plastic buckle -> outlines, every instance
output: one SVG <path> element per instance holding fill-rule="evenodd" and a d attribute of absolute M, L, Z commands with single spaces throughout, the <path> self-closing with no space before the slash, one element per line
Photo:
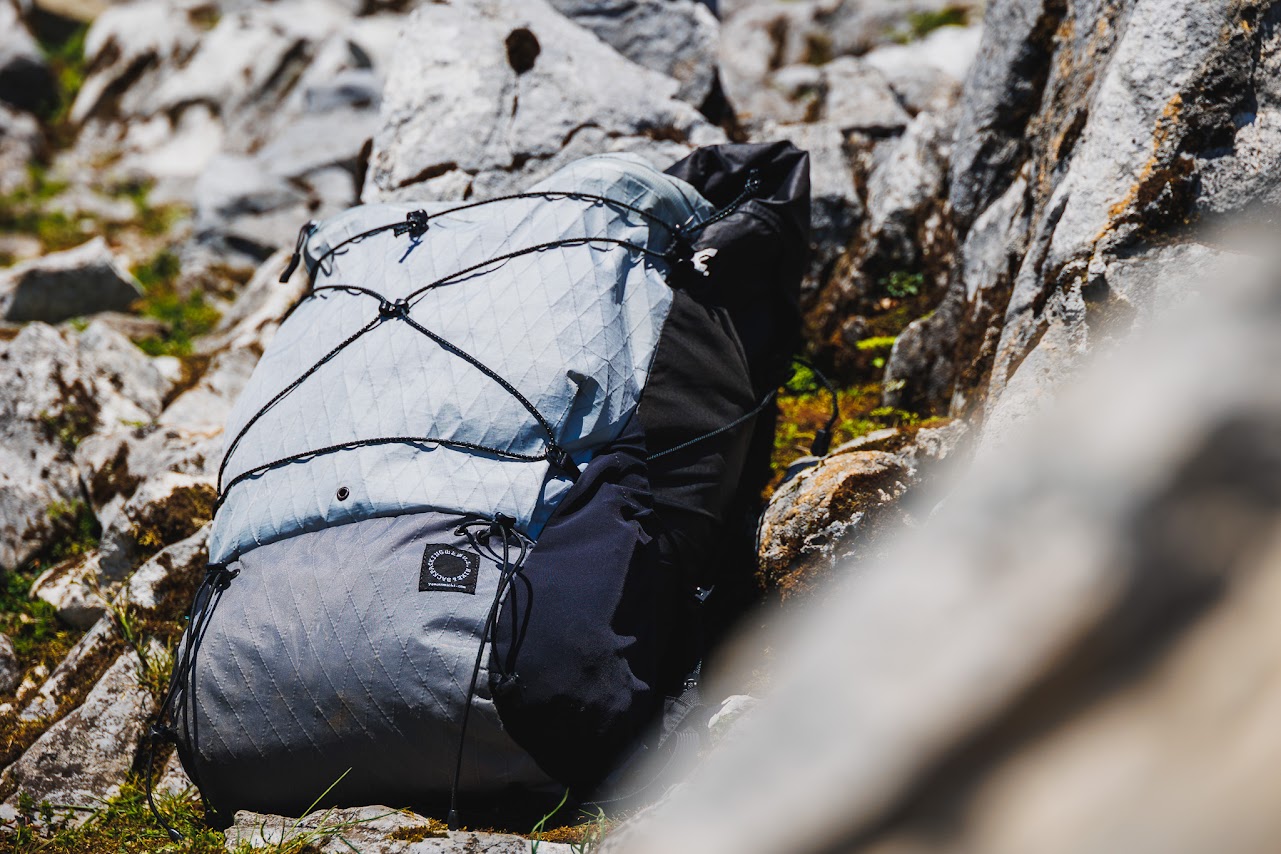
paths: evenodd
<path fill-rule="evenodd" d="M 410 306 L 407 300 L 400 299 L 393 302 L 385 300 L 380 301 L 379 312 L 381 318 L 388 319 L 398 317 L 405 317 L 409 315 Z"/>

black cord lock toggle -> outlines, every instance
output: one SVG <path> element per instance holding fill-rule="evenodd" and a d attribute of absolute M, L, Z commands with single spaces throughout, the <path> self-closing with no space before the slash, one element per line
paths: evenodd
<path fill-rule="evenodd" d="M 240 568 L 230 569 L 225 564 L 210 564 L 207 570 L 206 580 L 214 589 L 220 592 L 224 591 L 230 586 L 230 582 L 236 578 L 240 573 Z"/>
<path fill-rule="evenodd" d="M 401 318 L 408 316 L 410 309 L 410 305 L 408 301 L 404 299 L 400 299 L 395 301 L 381 300 L 379 308 L 379 313 L 382 318 L 387 319 L 400 317 Z"/>
<path fill-rule="evenodd" d="M 394 236 L 401 236 L 408 234 L 414 241 L 419 239 L 429 230 L 429 215 L 422 209 L 408 212 L 405 222 L 394 226 L 393 231 Z"/>
<path fill-rule="evenodd" d="M 687 237 L 682 233 L 676 233 L 673 237 L 671 246 L 666 254 L 667 261 L 674 267 L 692 267 L 695 254 L 693 246 Z"/>

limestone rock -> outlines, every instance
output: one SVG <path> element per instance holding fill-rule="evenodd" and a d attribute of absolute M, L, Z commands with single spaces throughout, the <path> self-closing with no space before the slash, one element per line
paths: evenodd
<path fill-rule="evenodd" d="M 818 69 L 838 58 L 861 56 L 893 41 L 911 41 L 911 17 L 950 8 L 976 13 L 978 4 L 948 0 L 834 0 L 741 0 L 725 8 L 722 27 L 721 76 L 727 96 L 742 118 L 796 121 L 790 104 L 805 100 L 795 87 L 787 84 L 783 70 L 809 66 Z M 920 40 L 921 55 L 932 54 L 935 60 L 924 60 L 932 67 L 944 66 L 948 77 L 964 78 L 966 64 L 973 56 L 976 31 L 946 26 Z"/>
<path fill-rule="evenodd" d="M 98 578 L 104 587 L 117 585 L 127 577 L 138 561 L 164 547 L 188 538 L 210 520 L 216 492 L 211 477 L 173 472 L 163 472 L 147 479 L 129 498 L 120 509 L 105 520 L 101 539 Z"/>
<path fill-rule="evenodd" d="M 822 118 L 846 132 L 857 130 L 882 134 L 900 130 L 907 125 L 911 118 L 900 103 L 888 81 L 876 68 L 851 57 L 841 57 L 822 67 L 825 94 Z"/>
<path fill-rule="evenodd" d="M 194 795 L 197 791 L 194 784 L 188 776 L 182 766 L 176 750 L 170 753 L 170 755 L 159 778 L 154 785 L 154 791 L 157 796 L 163 796 L 180 797 Z"/>
<path fill-rule="evenodd" d="M 864 541 L 869 536 L 881 509 L 894 504 L 905 492 L 911 479 L 911 472 L 896 455 L 880 451 L 854 451 L 829 456 L 816 465 L 802 471 L 777 490 L 762 518 L 759 536 L 759 565 L 762 578 L 788 592 L 806 587 L 841 558 L 848 557 L 851 535 L 857 530 Z"/>
<path fill-rule="evenodd" d="M 180 613 L 190 604 L 185 599 L 192 595 L 208 563 L 208 548 L 209 526 L 208 523 L 190 536 L 165 548 L 148 560 L 131 575 L 122 593 L 123 602 L 143 612 Z"/>
<path fill-rule="evenodd" d="M 856 347 L 868 329 L 864 317 L 878 310 L 895 280 L 907 278 L 901 296 L 907 299 L 945 293 L 948 283 L 945 273 L 951 267 L 954 242 L 950 214 L 942 197 L 946 190 L 954 115 L 923 112 L 914 117 L 900 136 L 878 141 L 867 140 L 856 160 L 866 191 L 866 216 L 806 307 L 806 324 L 815 354 L 836 369 L 838 376 L 867 370 L 867 360 Z"/>
<path fill-rule="evenodd" d="M 133 762 L 133 756 L 149 718 L 155 713 L 155 700 L 140 683 L 141 663 L 136 653 L 129 651 L 122 655 L 102 677 L 80 706 L 48 730 L 0 778 L 0 784 L 28 794 L 38 803 L 45 800 L 64 808 L 83 810 L 76 815 L 80 821 L 86 820 L 102 801 L 118 794 Z M 16 793 L 5 803 L 11 807 L 16 804 Z"/>
<path fill-rule="evenodd" d="M 83 630 L 92 627 L 106 612 L 107 602 L 100 584 L 101 572 L 101 556 L 96 551 L 67 560 L 48 569 L 34 580 L 29 594 L 53 605 L 60 621 L 74 628 Z"/>
<path fill-rule="evenodd" d="M 29 558 L 73 520 L 80 495 L 79 472 L 72 455 L 77 443 L 106 425 L 118 424 L 121 420 L 148 418 L 145 412 L 84 364 L 74 342 L 47 325 L 34 323 L 26 325 L 14 339 L 0 344 L 0 569 L 12 568 Z"/>
<path fill-rule="evenodd" d="M 8 695 L 12 693 L 21 681 L 23 675 L 18 663 L 12 642 L 7 636 L 0 633 L 0 695 Z"/>
<path fill-rule="evenodd" d="M 711 94 L 716 81 L 716 58 L 719 24 L 707 6 L 691 0 L 551 0 L 551 5 L 558 11 L 592 32 L 632 62 L 676 79 L 681 84 L 675 96 L 696 107 L 701 107 Z"/>
<path fill-rule="evenodd" d="M 208 367 L 198 383 L 175 399 L 156 421 L 160 427 L 208 435 L 215 435 L 221 433 L 231 409 L 257 363 L 259 355 L 250 348 L 225 350 L 213 357 Z"/>
<path fill-rule="evenodd" d="M 983 30 L 980 26 L 940 28 L 923 39 L 903 44 L 882 45 L 862 57 L 863 61 L 883 74 L 894 92 L 911 114 L 945 111 L 954 105 L 960 94 L 960 90 L 977 56 Z"/>
<path fill-rule="evenodd" d="M 366 854 L 468 854 L 473 851 L 488 854 L 527 854 L 532 846 L 529 840 L 518 836 L 488 832 L 448 831 L 441 822 L 380 806 L 368 806 L 359 808 L 318 811 L 300 819 L 269 816 L 243 811 L 236 813 L 234 825 L 225 831 L 228 851 L 236 850 L 238 845 L 254 849 L 275 849 L 290 840 L 301 839 L 310 842 L 312 849 L 325 854 L 338 854 L 356 849 Z M 568 844 L 541 842 L 537 849 L 552 854 L 569 854 L 572 848 Z"/>
<path fill-rule="evenodd" d="M 166 397 L 173 387 L 174 375 L 155 360 L 148 357 L 127 338 L 101 319 L 94 319 L 76 339 L 81 357 L 98 378 L 103 379 L 121 394 L 153 418 L 160 414 Z"/>
<path fill-rule="evenodd" d="M 375 139 L 362 198 L 369 201 L 406 197 L 420 199 L 483 198 L 518 190 L 580 156 L 608 151 L 634 151 L 665 166 L 697 146 L 722 141 L 724 137 L 691 106 L 676 99 L 677 81 L 629 62 L 587 31 L 558 14 L 543 0 L 461 0 L 455 3 L 423 5 L 410 17 L 384 92 L 381 127 Z"/>
<path fill-rule="evenodd" d="M 19 719 L 25 723 L 54 716 L 69 698 L 79 692 L 86 692 L 107 668 L 113 659 L 106 658 L 114 648 L 120 636 L 113 616 L 104 615 L 83 635 L 51 673 L 46 672 L 31 694 L 23 698 Z"/>
<path fill-rule="evenodd" d="M 868 184 L 868 227 L 873 240 L 908 267 L 919 260 L 920 246 L 929 247 L 934 241 L 933 235 L 920 232 L 942 228 L 937 208 L 946 185 L 953 127 L 947 115 L 921 114 L 914 119 L 902 137 L 887 150 L 883 159 L 872 172 Z"/>
<path fill-rule="evenodd" d="M 28 166 L 36 157 L 42 146 L 42 138 L 38 122 L 34 117 L 17 111 L 4 104 L 0 104 L 0 193 L 7 194 L 26 188 L 30 182 Z"/>
<path fill-rule="evenodd" d="M 1243 101 L 1250 80 L 1268 80 L 1281 62 L 1277 10 L 1267 6 L 1149 0 L 1115 0 L 1084 6 L 1036 0 L 1000 0 L 989 4 L 979 61 L 965 86 L 951 167 L 950 203 L 962 257 L 934 322 L 914 331 L 916 364 L 894 366 L 907 397 L 960 413 L 979 407 L 988 414 L 1028 362 L 1042 377 L 1020 379 L 1020 399 L 1031 400 L 1029 386 L 1069 375 L 1078 360 L 1056 356 L 1086 353 L 1117 338 L 1164 299 L 1139 278 L 1130 294 L 1124 281 L 1138 263 L 1157 264 L 1167 242 L 1215 242 L 1209 234 L 1180 234 L 1192 222 L 1211 233 L 1228 216 L 1274 210 L 1280 183 L 1274 155 L 1281 145 L 1273 120 L 1281 118 L 1281 92 L 1268 84 Z"/>
<path fill-rule="evenodd" d="M 61 160 L 66 168 L 94 175 L 94 162 L 111 155 L 110 174 L 129 179 L 158 181 L 153 195 L 193 205 L 197 240 L 228 259 L 261 261 L 283 245 L 292 245 L 298 226 L 308 218 L 329 215 L 356 202 L 368 141 L 376 129 L 383 70 L 400 23 L 397 16 L 378 14 L 352 19 L 352 10 L 330 0 L 290 0 L 282 3 L 225 5 L 211 22 L 206 5 L 151 0 L 112 7 L 96 20 L 85 42 L 91 70 L 73 108 L 72 119 L 83 124 L 77 148 Z"/>
<path fill-rule="evenodd" d="M 6 320 L 57 322 L 71 317 L 89 315 L 102 311 L 125 311 L 141 296 L 141 289 L 134 277 L 119 266 L 103 239 L 99 237 L 75 248 L 26 262 L 0 274 L 0 312 Z"/>

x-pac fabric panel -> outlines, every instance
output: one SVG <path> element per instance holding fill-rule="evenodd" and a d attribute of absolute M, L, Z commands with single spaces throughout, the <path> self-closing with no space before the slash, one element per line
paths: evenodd
<path fill-rule="evenodd" d="M 435 512 L 366 520 L 293 537 L 251 551 L 230 566 L 239 571 L 212 608 L 187 688 L 195 702 L 180 702 L 178 721 L 183 760 L 207 799 L 221 812 L 243 808 L 299 816 L 328 786 L 343 777 L 324 804 L 380 803 L 438 808 L 448 796 L 459 739 L 460 722 L 483 625 L 498 584 L 499 566 L 455 531 L 462 517 Z M 471 798 L 560 790 L 504 730 L 489 694 L 488 668 L 482 667 L 463 752 L 462 790 Z M 420 590 L 423 558 L 427 544 L 444 545 L 479 557 L 475 594 Z"/>
<path fill-rule="evenodd" d="M 663 262 L 623 247 L 601 244 L 550 249 L 505 261 L 425 294 L 412 308 L 413 319 L 490 367 L 524 394 L 552 425 L 558 442 L 582 465 L 596 448 L 614 439 L 639 400 L 672 299 Z M 389 436 L 430 436 L 537 456 L 545 450 L 546 434 L 525 408 L 496 382 L 400 320 L 387 319 L 343 350 L 262 416 L 244 436 L 226 468 L 224 483 L 252 468 L 298 453 L 362 439 Z M 213 524 L 210 559 L 217 563 L 293 534 L 363 519 L 431 510 L 509 516 L 534 536 L 571 484 L 546 462 L 523 462 L 435 445 L 391 444 L 338 451 L 267 470 L 232 487 Z M 360 232 L 405 218 L 409 210 L 443 211 L 454 204 L 361 206 L 324 223 L 308 240 L 304 253 L 319 285 L 358 284 L 395 301 L 444 276 L 499 255 L 554 240 L 601 236 L 628 241 L 662 254 L 672 238 L 664 226 L 613 205 L 572 198 L 507 200 L 434 219 L 420 240 L 386 231 L 345 246 L 317 267 L 316 262 L 329 248 Z M 228 442 L 275 394 L 379 314 L 378 300 L 351 292 L 323 291 L 301 302 L 270 343 L 228 421 Z M 591 193 L 633 205 L 674 226 L 710 215 L 713 207 L 688 185 L 628 155 L 604 155 L 575 162 L 531 189 Z"/>

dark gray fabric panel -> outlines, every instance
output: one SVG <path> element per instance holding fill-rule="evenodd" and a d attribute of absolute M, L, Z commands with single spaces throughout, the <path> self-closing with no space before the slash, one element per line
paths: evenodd
<path fill-rule="evenodd" d="M 481 553 L 475 593 L 419 589 L 424 553 L 430 545 L 445 545 L 476 553 L 456 530 L 460 517 L 427 513 L 366 520 L 300 535 L 250 551 L 229 568 L 240 572 L 216 599 L 192 667 L 191 704 L 181 703 L 177 722 L 186 765 L 206 797 L 220 813 L 240 809 L 296 815 L 350 768 L 325 804 L 439 805 L 447 798 L 453 773 L 464 701 L 485 619 L 492 603 L 500 571 L 494 560 Z M 493 798 L 511 787 L 527 795 L 556 788 L 523 750 L 504 732 L 490 697 L 486 651 L 468 728 L 461 788 L 464 797 Z"/>

